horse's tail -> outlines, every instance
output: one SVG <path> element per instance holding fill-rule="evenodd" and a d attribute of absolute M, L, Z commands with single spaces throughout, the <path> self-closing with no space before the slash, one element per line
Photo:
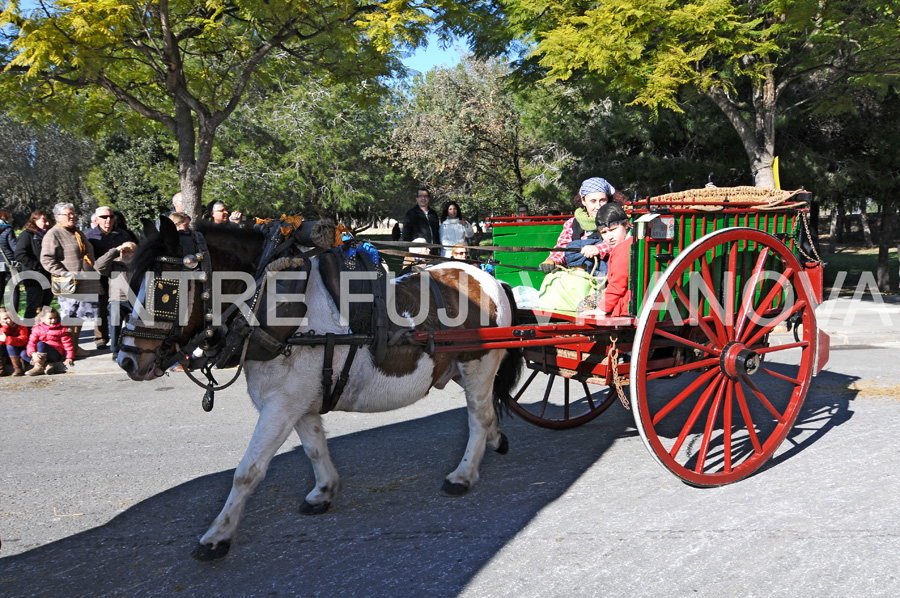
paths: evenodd
<path fill-rule="evenodd" d="M 524 362 L 524 351 L 520 348 L 506 350 L 494 380 L 493 389 L 493 401 L 495 410 L 499 417 L 509 412 L 509 404 L 512 400 L 510 393 L 518 383 Z M 519 322 L 516 304 L 511 288 L 508 284 L 501 282 L 500 284 L 509 302 L 511 317 L 511 325 L 515 327 Z"/>

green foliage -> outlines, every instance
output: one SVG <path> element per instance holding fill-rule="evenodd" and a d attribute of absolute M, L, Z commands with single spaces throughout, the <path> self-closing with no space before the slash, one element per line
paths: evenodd
<path fill-rule="evenodd" d="M 470 57 L 454 68 L 434 70 L 416 78 L 395 104 L 395 125 L 384 145 L 371 151 L 387 163 L 408 171 L 416 180 L 432 189 L 436 205 L 452 200 L 460 204 L 465 213 L 485 215 L 493 211 L 498 213 L 513 212 L 517 204 L 546 189 L 554 196 L 561 169 L 570 158 L 553 143 L 538 144 L 523 127 L 516 98 L 506 86 L 508 71 L 506 64 L 498 60 L 482 61 Z"/>
<path fill-rule="evenodd" d="M 111 135 L 104 139 L 98 151 L 97 177 L 92 177 L 94 193 L 101 201 L 118 209 L 123 213 L 130 228 L 140 230 L 142 217 L 154 220 L 162 213 L 171 209 L 170 201 L 178 183 L 170 173 L 168 185 L 161 185 L 160 172 L 172 172 L 171 161 L 167 160 L 163 145 L 158 138 Z"/>
<path fill-rule="evenodd" d="M 178 169 L 186 209 L 196 217 L 217 129 L 242 102 L 245 91 L 252 83 L 265 87 L 295 71 L 330 82 L 351 81 L 361 84 L 354 89 L 364 93 L 363 83 L 397 70 L 396 49 L 420 45 L 430 24 L 465 30 L 465 17 L 482 9 L 444 0 L 420 3 L 397 0 L 375 3 L 364 0 L 210 0 L 200 3 L 185 0 L 139 3 L 126 0 L 47 0 L 37 9 L 23 12 L 16 1 L 3 2 L 0 28 L 9 35 L 0 41 L 0 56 L 4 60 L 0 84 L 0 106 L 22 120 L 51 121 L 89 133 L 138 127 L 145 118 L 167 129 L 178 144 Z"/>
<path fill-rule="evenodd" d="M 238 109 L 231 120 L 221 129 L 217 141 L 219 157 L 211 167 L 207 190 L 210 199 L 223 199 L 229 207 L 263 217 L 277 217 L 283 213 L 322 216 L 343 213 L 357 215 L 382 214 L 390 211 L 392 202 L 400 195 L 399 188 L 405 182 L 389 170 L 362 155 L 376 139 L 389 133 L 389 125 L 379 105 L 360 106 L 354 99 L 355 92 L 347 85 L 329 85 L 317 80 L 308 80 L 258 98 Z"/>
<path fill-rule="evenodd" d="M 91 142 L 62 132 L 56 127 L 31 127 L 17 123 L 4 116 L 0 116 L 0 198 L 0 205 L 13 211 L 27 214 L 36 209 L 41 209 L 49 212 L 54 204 L 62 201 L 72 203 L 81 210 L 90 205 L 91 199 L 82 193 L 82 184 L 84 176 L 91 163 Z"/>

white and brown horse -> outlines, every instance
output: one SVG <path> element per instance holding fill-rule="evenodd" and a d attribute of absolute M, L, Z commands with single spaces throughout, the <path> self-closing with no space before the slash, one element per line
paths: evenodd
<path fill-rule="evenodd" d="M 271 460 L 293 429 L 298 435 L 314 470 L 316 483 L 299 508 L 303 514 L 325 513 L 338 494 L 341 480 L 329 456 L 320 410 L 323 403 L 323 364 L 325 348 L 318 346 L 293 346 L 291 352 L 263 361 L 245 361 L 244 368 L 248 392 L 260 415 L 245 455 L 235 471 L 232 489 L 224 507 L 191 555 L 204 561 L 224 557 L 235 537 L 246 501 L 265 475 Z M 355 356 L 347 383 L 334 409 L 343 411 L 378 412 L 405 407 L 452 380 L 465 390 L 470 437 L 458 467 L 446 477 L 442 491 L 451 495 L 463 494 L 476 483 L 486 446 L 505 454 L 509 444 L 498 426 L 499 408 L 516 382 L 522 359 L 517 352 L 501 350 L 429 354 L 423 346 L 403 343 L 388 347 L 386 357 L 376 366 L 371 347 L 363 346 Z M 165 367 L 191 346 L 191 340 L 206 331 L 203 302 L 210 299 L 199 283 L 191 283 L 183 326 L 170 322 L 145 323 L 137 309 L 126 326 L 117 361 L 133 380 L 147 380 L 162 375 Z M 453 329 L 512 325 L 515 307 L 500 282 L 475 267 L 448 262 L 428 269 L 437 284 Z M 264 234 L 227 225 L 200 226 L 200 232 L 208 250 L 204 256 L 214 273 L 229 270 L 254 274 L 263 251 Z M 166 217 L 161 219 L 160 232 L 151 236 L 142 244 L 135 259 L 132 283 L 142 302 L 147 295 L 145 271 L 178 271 L 185 254 L 182 239 Z M 350 332 L 320 276 L 317 258 L 312 258 L 305 291 L 306 323 L 296 332 L 317 335 Z M 411 320 L 424 308 L 428 315 L 414 330 L 438 330 L 438 312 L 428 292 L 420 292 L 421 273 L 397 278 L 390 283 L 396 297 L 396 312 L 402 320 Z M 333 370 L 336 381 L 349 353 L 348 345 L 334 347 Z M 389 328 L 394 332 L 412 324 L 394 321 Z M 419 305 L 424 298 L 429 305 Z"/>

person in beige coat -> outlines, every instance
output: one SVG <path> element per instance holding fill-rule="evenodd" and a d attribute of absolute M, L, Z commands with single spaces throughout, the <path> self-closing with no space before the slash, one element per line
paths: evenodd
<path fill-rule="evenodd" d="M 63 318 L 87 319 L 96 320 L 99 308 L 98 301 L 101 289 L 98 270 L 104 270 L 108 262 L 115 260 L 127 245 L 133 251 L 134 243 L 129 242 L 113 248 L 98 258 L 95 257 L 92 246 L 85 237 L 77 228 L 74 206 L 70 203 L 57 203 L 52 210 L 57 224 L 47 232 L 42 242 L 40 260 L 42 267 L 55 277 L 71 273 L 75 275 L 76 285 L 76 294 L 57 296 Z M 87 353 L 77 344 L 81 326 L 70 327 L 77 357 L 84 357 Z"/>

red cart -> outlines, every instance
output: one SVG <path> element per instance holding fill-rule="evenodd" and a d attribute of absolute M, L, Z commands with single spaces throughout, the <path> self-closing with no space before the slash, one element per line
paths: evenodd
<path fill-rule="evenodd" d="M 510 407 L 517 415 L 539 426 L 561 429 L 577 426 L 596 418 L 618 399 L 632 410 L 637 428 L 648 450 L 661 465 L 692 486 L 715 486 L 735 482 L 757 471 L 775 452 L 793 426 L 814 375 L 823 368 L 828 359 L 829 337 L 817 328 L 815 308 L 823 299 L 823 265 L 816 255 L 809 223 L 810 194 L 748 187 L 700 189 L 650 198 L 625 206 L 633 225 L 630 285 L 633 294 L 629 317 L 583 318 L 570 314 L 519 309 L 521 324 L 514 327 L 416 334 L 438 351 L 522 347 L 530 370 Z M 532 227 L 547 225 L 542 219 L 494 218 L 495 240 L 517 227 L 536 240 Z M 546 377 L 542 399 L 530 402 L 523 398 L 526 389 Z M 498 277 L 502 277 L 507 260 L 498 252 Z M 534 253 L 531 258 L 537 264 L 547 254 Z M 553 392 L 557 379 L 562 381 L 562 391 Z M 519 276 L 519 280 L 539 285 L 539 281 Z"/>

